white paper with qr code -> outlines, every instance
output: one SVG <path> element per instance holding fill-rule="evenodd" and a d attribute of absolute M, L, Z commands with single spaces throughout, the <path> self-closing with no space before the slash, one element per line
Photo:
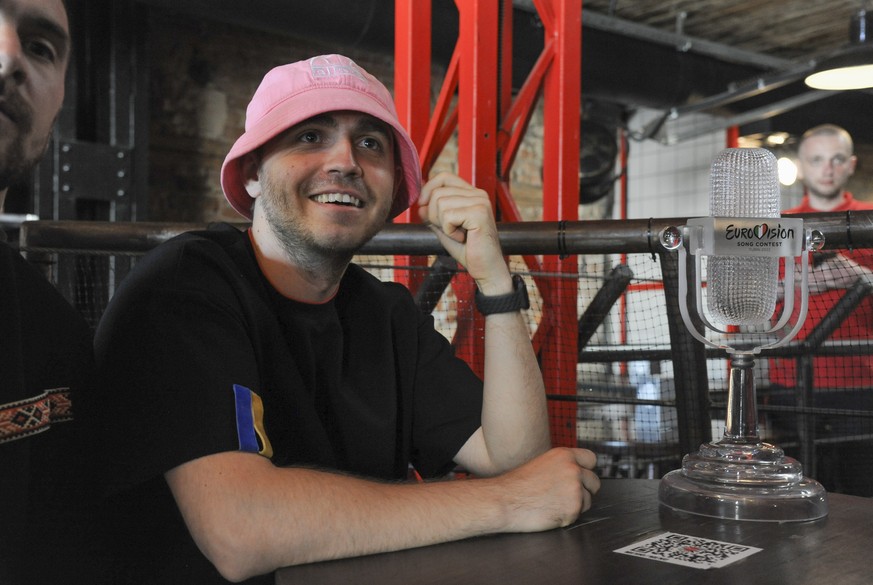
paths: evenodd
<path fill-rule="evenodd" d="M 763 550 L 759 548 L 714 540 L 675 533 L 667 532 L 659 535 L 616 550 L 614 552 L 691 567 L 705 569 L 722 567 Z"/>

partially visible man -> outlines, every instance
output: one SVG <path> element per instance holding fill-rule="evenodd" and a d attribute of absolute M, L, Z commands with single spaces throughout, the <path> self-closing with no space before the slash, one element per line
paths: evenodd
<path fill-rule="evenodd" d="M 869 209 L 873 206 L 856 200 L 845 188 L 857 165 L 852 137 L 844 128 L 830 124 L 824 124 L 807 130 L 801 138 L 798 148 L 798 156 L 800 176 L 805 188 L 804 198 L 798 206 L 784 211 L 784 213 L 843 211 L 850 209 Z"/>
<path fill-rule="evenodd" d="M 283 566 L 409 548 L 496 532 L 545 530 L 568 524 L 589 507 L 599 487 L 593 452 L 581 449 L 550 449 L 544 384 L 521 310 L 528 306 L 524 281 L 511 275 L 501 250 L 488 194 L 453 175 L 440 174 L 423 185 L 416 148 L 400 123 L 389 91 L 374 77 L 341 55 L 326 55 L 275 68 L 266 75 L 247 109 L 246 128 L 225 159 L 221 182 L 228 201 L 253 224 L 246 232 L 228 226 L 183 235 L 157 248 L 123 281 L 99 325 L 95 347 L 106 390 L 102 399 L 109 493 L 107 504 L 120 563 L 119 582 L 200 584 L 233 581 L 273 583 L 272 572 Z M 484 382 L 474 375 L 400 284 L 381 282 L 351 261 L 355 252 L 394 217 L 411 205 L 478 285 L 477 305 L 485 320 Z M 440 478 L 459 464 L 479 479 L 406 483 L 410 465 L 425 479 Z"/>
<path fill-rule="evenodd" d="M 60 582 L 82 582 L 83 575 L 72 566 L 90 549 L 79 548 L 89 536 L 76 509 L 86 494 L 78 473 L 83 472 L 78 430 L 75 420 L 78 390 L 88 385 L 93 363 L 90 332 L 85 322 L 39 272 L 5 242 L 0 242 L 0 407 L 0 584 L 36 584 Z M 64 96 L 64 81 L 70 50 L 67 13 L 61 0 L 1 0 L 0 5 L 0 211 L 10 184 L 25 180 L 44 153 Z"/>
<path fill-rule="evenodd" d="M 7 189 L 13 181 L 25 178 L 44 153 L 56 118 L 64 99 L 64 81 L 70 50 L 67 16 L 62 0 L 10 0 L 0 4 L 0 130 L 0 204 L 2 204 Z"/>
<path fill-rule="evenodd" d="M 808 129 L 801 138 L 798 148 L 799 174 L 806 190 L 800 204 L 782 213 L 842 212 L 873 209 L 873 205 L 855 199 L 846 186 L 857 165 L 852 136 L 843 128 L 829 123 Z M 809 280 L 810 299 L 807 318 L 797 338 L 805 339 L 858 279 L 873 277 L 873 251 L 865 249 L 813 254 Z M 856 388 L 869 388 L 873 383 L 873 355 L 815 357 L 813 361 L 814 372 L 815 406 L 867 410 L 873 409 L 873 389 L 859 394 Z M 819 446 L 818 478 L 829 490 L 864 495 L 873 495 L 873 482 L 866 476 L 867 472 L 858 473 L 858 460 L 851 453 L 868 451 L 870 445 L 850 443 L 834 443 L 831 447 Z M 867 296 L 834 332 L 830 339 L 868 344 L 873 336 L 873 299 Z M 777 358 L 770 361 L 770 382 L 778 387 L 790 389 L 790 394 L 780 401 L 793 404 L 797 372 L 795 359 Z M 849 426 L 848 418 L 819 416 L 817 428 L 819 438 L 831 438 L 858 433 L 859 429 Z M 863 459 L 873 462 L 868 453 Z"/>
<path fill-rule="evenodd" d="M 857 200 L 845 188 L 856 167 L 857 159 L 853 151 L 853 140 L 847 131 L 835 125 L 827 124 L 812 128 L 803 134 L 798 147 L 799 172 L 805 187 L 805 194 L 800 204 L 782 213 L 786 214 L 820 212 L 839 212 L 873 209 L 873 205 Z M 859 276 L 871 274 L 873 267 L 873 254 L 866 249 L 813 255 L 814 266 L 810 272 L 809 284 L 811 293 L 809 314 L 798 338 L 803 339 L 815 327 Z M 816 387 L 857 387 L 873 384 L 873 356 L 837 357 L 818 357 L 814 361 Z M 873 332 L 873 302 L 865 300 L 834 333 L 833 339 L 870 339 Z M 772 383 L 790 387 L 795 385 L 794 359 L 774 359 L 770 375 Z"/>

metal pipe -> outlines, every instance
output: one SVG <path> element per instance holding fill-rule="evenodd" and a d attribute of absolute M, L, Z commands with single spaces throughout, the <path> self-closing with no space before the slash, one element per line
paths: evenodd
<path fill-rule="evenodd" d="M 873 290 L 873 284 L 867 276 L 861 276 L 855 282 L 828 312 L 807 336 L 803 343 L 807 352 L 811 355 L 829 338 L 843 322 Z"/>
<path fill-rule="evenodd" d="M 601 325 L 608 315 L 616 301 L 624 294 L 633 277 L 633 272 L 629 267 L 623 264 L 618 264 L 606 278 L 604 284 L 598 291 L 586 308 L 578 323 L 578 346 L 580 354 L 583 353 L 584 348 L 593 336 L 597 329 Z"/>
<path fill-rule="evenodd" d="M 415 294 L 415 301 L 419 308 L 425 313 L 432 313 L 436 305 L 443 294 L 450 284 L 454 276 L 458 271 L 458 264 L 454 259 L 448 256 L 438 256 L 432 265 L 430 270 L 422 282 Z"/>
<path fill-rule="evenodd" d="M 660 231 L 668 227 L 685 225 L 688 218 L 651 218 L 647 219 L 502 223 L 498 225 L 500 241 L 505 254 L 535 254 L 558 255 L 575 254 L 644 253 L 655 254 L 665 251 L 659 240 Z M 27 221 L 21 224 L 21 247 L 26 250 L 98 250 L 108 253 L 120 251 L 144 253 L 181 232 L 208 228 L 208 224 L 198 223 L 47 221 Z M 821 231 L 826 239 L 825 250 L 859 247 L 873 247 L 873 210 L 829 213 L 798 214 L 806 220 L 805 226 Z M 430 228 L 419 224 L 389 224 L 361 249 L 360 254 L 386 254 L 435 255 L 445 252 Z"/>
<path fill-rule="evenodd" d="M 17 229 L 24 222 L 38 219 L 38 215 L 28 214 L 20 214 L 0 213 L 0 228 L 5 229 Z"/>

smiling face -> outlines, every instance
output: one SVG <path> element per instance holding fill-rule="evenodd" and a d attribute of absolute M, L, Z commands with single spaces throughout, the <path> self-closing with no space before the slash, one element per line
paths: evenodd
<path fill-rule="evenodd" d="M 61 0 L 0 0 L 0 203 L 7 187 L 14 181 L 22 179 L 43 155 L 55 120 L 63 101 L 65 74 L 70 50 L 69 27 L 66 11 Z"/>
<path fill-rule="evenodd" d="M 396 170 L 393 133 L 387 125 L 368 115 L 351 112 L 331 112 L 305 121 L 291 128 L 265 145 L 260 151 L 260 166 L 256 170 L 260 193 L 256 197 L 253 224 L 255 231 L 268 230 L 295 263 L 311 265 L 327 259 L 348 262 L 353 254 L 385 225 L 394 198 Z M 246 164 L 254 169 L 257 160 L 251 160 Z M 253 172 L 247 174 L 254 180 Z"/>

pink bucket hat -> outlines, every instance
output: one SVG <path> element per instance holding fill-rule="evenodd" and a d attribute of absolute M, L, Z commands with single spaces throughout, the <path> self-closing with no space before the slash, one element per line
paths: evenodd
<path fill-rule="evenodd" d="M 421 187 L 420 163 L 415 145 L 399 121 L 392 97 L 383 84 L 347 57 L 336 54 L 319 56 L 274 68 L 266 74 L 247 108 L 245 130 L 235 143 L 226 157 L 221 170 L 221 183 L 225 196 L 234 209 L 251 220 L 253 200 L 245 188 L 245 181 L 240 164 L 243 157 L 289 128 L 316 115 L 341 110 L 365 113 L 385 122 L 393 128 L 402 171 L 401 183 L 391 209 L 391 217 L 398 215 L 418 199 Z"/>

